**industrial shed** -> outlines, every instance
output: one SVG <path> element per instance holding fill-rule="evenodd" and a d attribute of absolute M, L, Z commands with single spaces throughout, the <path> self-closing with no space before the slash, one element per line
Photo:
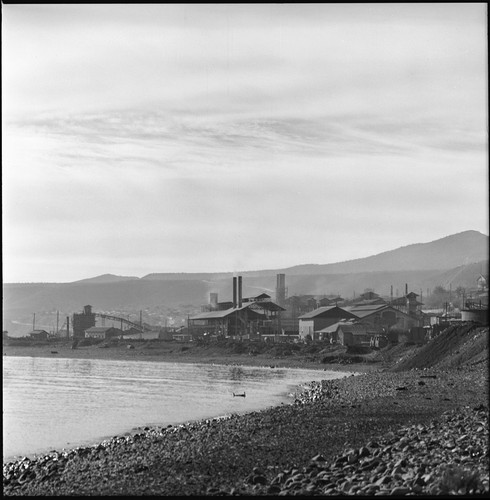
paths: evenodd
<path fill-rule="evenodd" d="M 113 327 L 92 327 L 85 330 L 85 338 L 89 338 L 106 339 L 117 337 L 122 335 L 123 331 L 117 328 Z"/>
<path fill-rule="evenodd" d="M 263 333 L 268 334 L 277 333 L 279 321 L 278 320 L 279 313 L 285 309 L 270 300 L 261 300 L 259 301 L 244 302 L 241 306 L 233 307 L 223 310 L 210 311 L 201 313 L 189 318 L 189 331 L 194 336 L 200 336 L 206 333 L 227 337 L 240 336 L 252 334 Z"/>
<path fill-rule="evenodd" d="M 374 304 L 370 305 L 357 305 L 345 307 L 345 309 L 351 313 L 357 318 L 374 326 L 387 329 L 392 328 L 398 328 L 402 330 L 407 330 L 415 326 L 419 326 L 419 319 L 386 304 Z"/>
<path fill-rule="evenodd" d="M 306 313 L 299 317 L 299 335 L 301 339 L 305 339 L 309 334 L 313 340 L 319 340 L 320 338 L 318 331 L 336 323 L 343 319 L 357 319 L 356 315 L 344 308 L 337 306 L 325 306 Z"/>
<path fill-rule="evenodd" d="M 32 339 L 39 340 L 46 340 L 48 337 L 48 332 L 44 330 L 36 329 L 29 333 L 29 337 Z"/>

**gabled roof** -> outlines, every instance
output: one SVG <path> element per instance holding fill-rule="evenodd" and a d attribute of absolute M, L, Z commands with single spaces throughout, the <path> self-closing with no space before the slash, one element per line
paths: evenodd
<path fill-rule="evenodd" d="M 44 333 L 48 334 L 49 333 L 45 330 L 41 329 L 36 329 L 32 331 L 28 334 L 31 335 L 36 335 Z"/>
<path fill-rule="evenodd" d="M 274 311 L 285 310 L 285 309 L 271 301 L 257 302 L 246 302 L 240 307 L 232 308 L 234 307 L 223 310 L 220 310 L 200 313 L 196 315 L 189 318 L 189 319 L 194 320 L 202 320 L 221 319 L 233 314 L 238 311 L 241 311 L 245 309 L 249 309 L 252 312 L 260 315 L 260 311 L 263 310 Z"/>
<path fill-rule="evenodd" d="M 356 317 L 361 318 L 365 318 L 373 314 L 386 310 L 391 310 L 398 314 L 402 314 L 408 317 L 410 317 L 409 315 L 387 304 L 381 304 L 379 305 L 362 305 L 358 306 L 356 305 L 343 307 L 348 311 L 355 315 Z"/>
<path fill-rule="evenodd" d="M 254 299 L 254 300 L 267 298 L 271 298 L 271 296 L 264 292 L 256 296 L 250 297 L 250 299 Z"/>
<path fill-rule="evenodd" d="M 253 302 L 249 304 L 251 308 L 251 309 L 255 310 L 260 309 L 266 310 L 274 312 L 275 311 L 279 311 L 284 310 L 286 309 L 282 307 L 275 303 L 271 301 L 260 301 L 256 302 Z"/>
<path fill-rule="evenodd" d="M 318 317 L 332 317 L 332 313 L 336 312 L 338 317 L 353 317 L 353 314 L 344 307 L 340 307 L 335 305 L 333 306 L 324 306 L 299 316 L 299 319 L 312 319 Z"/>
<path fill-rule="evenodd" d="M 405 300 L 409 297 L 410 293 L 406 296 L 400 297 L 392 300 L 390 304 L 388 305 L 403 306 L 407 306 L 407 300 Z M 424 304 L 416 300 L 411 302 L 411 304 L 419 305 L 423 305 Z M 413 294 L 410 298 L 412 298 L 418 296 L 417 294 Z"/>

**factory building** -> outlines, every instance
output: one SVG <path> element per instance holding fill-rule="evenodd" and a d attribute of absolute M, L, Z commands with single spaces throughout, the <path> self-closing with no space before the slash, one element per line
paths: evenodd
<path fill-rule="evenodd" d="M 249 338 L 263 334 L 275 334 L 280 333 L 280 313 L 284 308 L 271 301 L 271 297 L 265 293 L 252 297 L 244 298 L 242 294 L 242 276 L 233 277 L 233 298 L 232 302 L 219 303 L 217 293 L 210 294 L 210 303 L 201 313 L 188 318 L 188 331 L 194 338 L 206 335 L 212 335 L 220 337 Z"/>
<path fill-rule="evenodd" d="M 76 339 L 80 339 L 85 338 L 85 331 L 90 328 L 96 326 L 96 317 L 95 313 L 92 313 L 92 305 L 85 305 L 83 313 L 73 313 L 73 337 Z"/>

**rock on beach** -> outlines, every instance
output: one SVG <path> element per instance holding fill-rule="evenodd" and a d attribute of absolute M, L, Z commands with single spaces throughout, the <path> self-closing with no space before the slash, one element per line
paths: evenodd
<path fill-rule="evenodd" d="M 295 399 L 293 403 L 255 412 L 167 427 L 146 428 L 132 435 L 115 437 L 90 447 L 83 447 L 4 464 L 4 495 L 165 495 L 373 495 L 477 494 L 489 492 L 488 417 L 488 375 L 484 367 L 456 371 L 432 370 L 411 370 L 407 372 L 372 372 L 337 380 L 312 382 Z"/>

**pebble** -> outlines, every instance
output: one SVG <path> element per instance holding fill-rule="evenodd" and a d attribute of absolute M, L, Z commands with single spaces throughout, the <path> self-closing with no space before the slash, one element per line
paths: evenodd
<path fill-rule="evenodd" d="M 117 436 L 91 447 L 83 447 L 4 464 L 4 492 L 6 496 L 140 494 L 165 495 L 291 495 L 412 495 L 489 494 L 488 415 L 488 375 L 484 369 L 458 371 L 457 387 L 447 387 L 453 372 L 425 370 L 425 386 L 417 384 L 420 372 L 373 372 L 337 380 L 313 382 L 295 396 L 292 404 L 261 411 L 169 427 L 148 428 L 129 436 Z M 443 401 L 443 395 L 457 391 L 458 401 Z M 437 401 L 426 401 L 427 394 Z M 365 432 L 371 433 L 367 439 L 362 439 Z M 395 427 L 397 420 L 406 424 Z M 408 387 L 399 392 L 396 387 Z M 392 420 L 382 420 L 387 414 Z"/>

